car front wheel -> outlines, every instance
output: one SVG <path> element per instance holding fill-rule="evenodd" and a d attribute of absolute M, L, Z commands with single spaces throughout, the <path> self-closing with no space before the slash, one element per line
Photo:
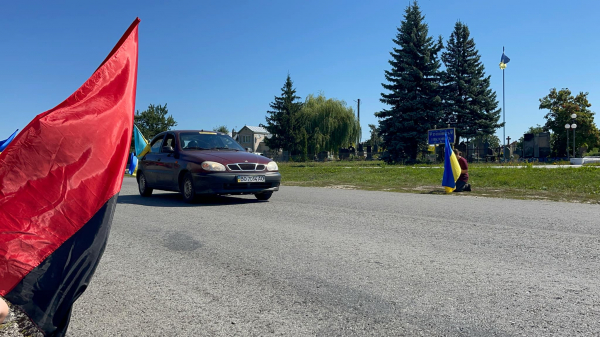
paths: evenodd
<path fill-rule="evenodd" d="M 138 184 L 139 192 L 142 197 L 148 197 L 152 195 L 153 189 L 148 187 L 146 178 L 144 174 L 142 173 L 138 173 Z"/>
<path fill-rule="evenodd" d="M 185 202 L 190 203 L 194 202 L 194 201 L 196 197 L 196 193 L 195 193 L 193 181 L 191 173 L 187 172 L 182 182 L 181 191 Z"/>
<path fill-rule="evenodd" d="M 272 195 L 272 192 L 262 192 L 264 193 L 259 193 L 255 194 L 255 197 L 259 200 L 265 201 L 269 199 Z"/>

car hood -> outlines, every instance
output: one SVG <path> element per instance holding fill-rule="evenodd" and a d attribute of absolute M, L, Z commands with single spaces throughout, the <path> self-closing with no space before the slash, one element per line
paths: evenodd
<path fill-rule="evenodd" d="M 205 161 L 213 161 L 218 162 L 225 165 L 235 163 L 252 163 L 267 164 L 271 161 L 270 159 L 256 154 L 240 151 L 225 151 L 200 150 L 196 151 L 186 151 L 185 154 L 188 157 L 192 158 L 199 163 Z"/>

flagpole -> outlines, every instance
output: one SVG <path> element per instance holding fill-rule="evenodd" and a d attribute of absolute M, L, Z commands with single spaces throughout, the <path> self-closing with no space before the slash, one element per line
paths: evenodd
<path fill-rule="evenodd" d="M 502 108 L 503 114 L 503 142 L 504 146 L 503 151 L 503 156 L 505 162 L 506 160 L 505 156 L 504 158 L 506 144 L 505 131 L 505 75 L 505 69 L 502 69 L 503 73 L 503 110 Z M 503 56 L 504 54 L 504 45 L 503 47 Z"/>

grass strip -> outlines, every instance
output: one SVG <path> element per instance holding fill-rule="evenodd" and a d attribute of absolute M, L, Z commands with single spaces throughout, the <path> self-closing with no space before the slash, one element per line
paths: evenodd
<path fill-rule="evenodd" d="M 544 168 L 526 165 L 516 167 L 474 163 L 469 166 L 469 181 L 473 187 L 473 191 L 455 195 L 465 195 L 521 199 L 537 199 L 600 204 L 600 168 L 596 166 Z M 388 165 L 381 162 L 351 161 L 340 162 L 278 163 L 282 177 L 282 185 L 338 188 L 431 194 L 445 194 L 441 183 L 444 168 L 440 165 L 420 165 L 416 166 Z"/>

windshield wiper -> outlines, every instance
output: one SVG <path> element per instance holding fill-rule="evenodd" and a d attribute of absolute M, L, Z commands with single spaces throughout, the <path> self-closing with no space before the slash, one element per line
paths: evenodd
<path fill-rule="evenodd" d="M 187 150 L 191 149 L 206 150 L 210 150 L 209 148 L 197 147 L 193 146 L 195 147 L 187 147 L 183 149 Z"/>
<path fill-rule="evenodd" d="M 215 147 L 211 149 L 222 150 L 228 150 L 239 151 L 241 150 L 233 148 L 225 147 Z"/>

